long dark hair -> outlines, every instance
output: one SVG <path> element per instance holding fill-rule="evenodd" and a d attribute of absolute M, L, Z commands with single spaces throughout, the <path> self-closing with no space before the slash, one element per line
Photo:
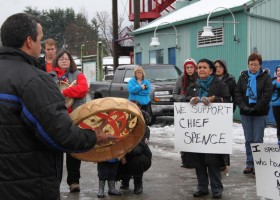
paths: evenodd
<path fill-rule="evenodd" d="M 77 66 L 72 56 L 68 51 L 64 50 L 63 50 L 59 52 L 56 57 L 53 61 L 52 64 L 52 66 L 54 69 L 57 65 L 58 67 L 58 60 L 65 54 L 67 54 L 70 60 L 70 63 L 69 72 L 71 72 L 71 73 L 76 71 L 77 70 Z"/>

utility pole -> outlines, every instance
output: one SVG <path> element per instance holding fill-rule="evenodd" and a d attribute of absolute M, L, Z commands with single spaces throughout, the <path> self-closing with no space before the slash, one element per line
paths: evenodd
<path fill-rule="evenodd" d="M 138 29 L 140 26 L 140 0 L 134 0 L 134 30 Z"/>
<path fill-rule="evenodd" d="M 113 26 L 112 24 L 113 30 L 113 39 L 112 43 L 113 47 L 113 65 L 114 71 L 116 70 L 119 64 L 118 63 L 118 50 L 119 52 L 118 44 L 117 39 L 118 41 L 118 7 L 117 0 L 112 0 L 112 18 Z"/>

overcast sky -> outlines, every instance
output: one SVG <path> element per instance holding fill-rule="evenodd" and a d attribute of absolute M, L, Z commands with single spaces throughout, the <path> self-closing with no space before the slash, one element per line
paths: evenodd
<path fill-rule="evenodd" d="M 23 12 L 27 6 L 31 6 L 33 9 L 36 8 L 41 11 L 42 10 L 46 10 L 58 8 L 73 8 L 76 14 L 79 12 L 85 12 L 89 20 L 93 18 L 96 12 L 107 11 L 111 16 L 112 10 L 112 0 L 0 0 L 0 27 L 8 16 L 19 12 Z M 128 11 L 129 13 L 128 4 L 128 0 L 118 0 L 118 13 L 119 17 L 123 18 L 127 24 L 131 24 L 128 21 Z"/>

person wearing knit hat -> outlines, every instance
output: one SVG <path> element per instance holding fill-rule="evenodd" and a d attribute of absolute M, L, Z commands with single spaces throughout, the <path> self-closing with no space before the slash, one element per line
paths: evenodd
<path fill-rule="evenodd" d="M 187 87 L 192 83 L 194 83 L 196 80 L 196 71 L 197 65 L 194 59 L 190 58 L 186 59 L 183 66 L 184 70 L 177 80 L 175 86 L 173 90 L 173 97 L 175 101 L 180 102 L 184 101 L 184 99 Z"/>
<path fill-rule="evenodd" d="M 185 152 L 184 159 L 186 163 L 186 168 L 195 168 L 198 183 L 197 186 L 197 191 L 193 193 L 193 197 L 201 197 L 209 194 L 208 184 L 209 186 L 209 179 L 212 193 L 212 197 L 218 199 L 222 198 L 223 186 L 221 180 L 221 176 L 220 167 L 225 165 L 223 154 L 208 153 L 194 152 Z M 186 91 L 186 101 L 195 106 L 198 102 L 202 102 L 204 106 L 208 106 L 212 103 L 216 103 L 229 102 L 230 96 L 227 86 L 214 75 L 215 69 L 213 62 L 205 58 L 198 61 L 197 66 L 197 81 L 189 86 Z M 190 128 L 189 132 L 192 132 L 192 129 Z"/>
<path fill-rule="evenodd" d="M 271 100 L 271 104 L 274 118 L 276 123 L 277 130 L 277 134 L 278 144 L 280 141 L 280 64 L 275 70 L 275 77 L 272 78 L 273 92 Z"/>

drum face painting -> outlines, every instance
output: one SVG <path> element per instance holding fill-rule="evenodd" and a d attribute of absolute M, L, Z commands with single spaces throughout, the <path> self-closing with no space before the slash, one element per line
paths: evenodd
<path fill-rule="evenodd" d="M 74 99 L 73 98 L 65 97 L 65 105 L 67 108 L 71 107 L 74 101 Z M 69 87 L 70 85 L 67 83 L 63 81 L 60 81 L 59 83 L 59 87 L 60 91 L 61 91 Z"/>
<path fill-rule="evenodd" d="M 111 142 L 105 143 L 101 145 L 95 145 L 94 148 L 87 152 L 80 153 L 76 153 L 70 154 L 75 158 L 86 161 L 99 162 L 123 157 L 126 153 L 132 150 L 140 141 L 144 135 L 145 129 L 145 123 L 142 114 L 140 110 L 136 104 L 127 100 L 128 99 L 120 98 L 107 97 L 94 100 L 80 106 L 71 113 L 70 116 L 75 124 L 84 129 L 95 129 L 101 126 L 103 127 L 103 131 L 107 134 L 114 135 L 118 137 L 116 142 Z"/>

